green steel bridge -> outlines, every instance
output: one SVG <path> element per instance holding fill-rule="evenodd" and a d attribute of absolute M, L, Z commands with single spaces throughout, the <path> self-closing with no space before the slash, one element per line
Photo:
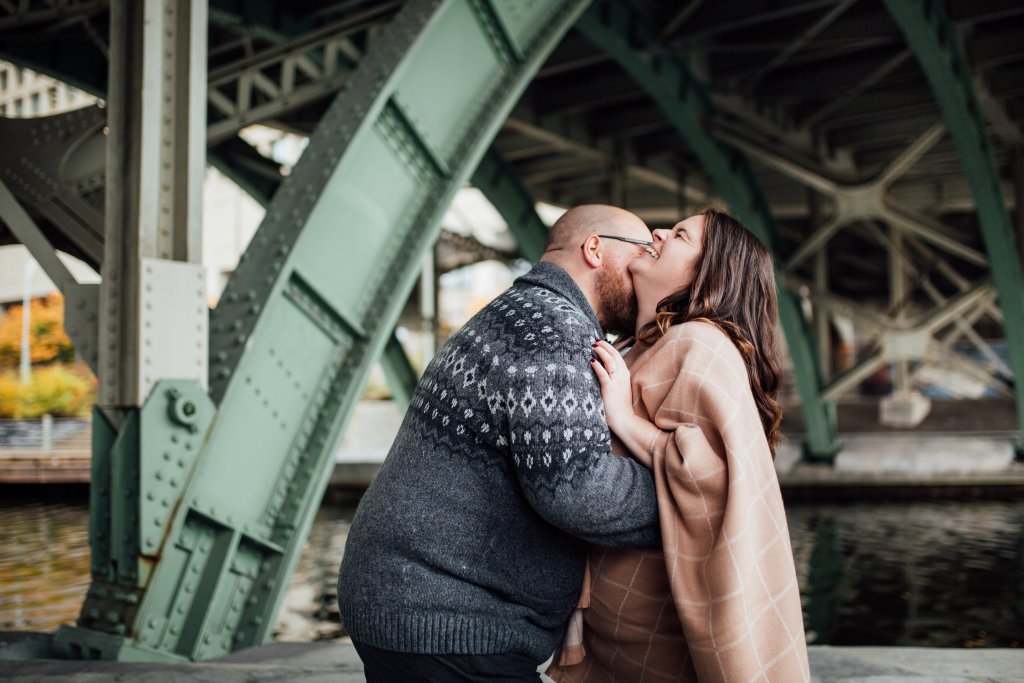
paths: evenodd
<path fill-rule="evenodd" d="M 334 463 L 334 452 L 372 364 L 381 360 L 398 397 L 407 399 L 417 378 L 392 331 L 455 191 L 468 183 L 480 189 L 505 218 L 524 258 L 538 258 L 546 232 L 534 204 L 618 203 L 655 225 L 668 225 L 704 204 L 728 205 L 776 254 L 781 316 L 806 430 L 805 458 L 828 462 L 840 449 L 834 402 L 883 365 L 895 367 L 893 412 L 914 411 L 913 372 L 921 358 L 945 359 L 1015 402 L 1018 426 L 1024 422 L 1024 303 L 1019 247 L 1024 224 L 1024 5 L 1018 0 L 290 0 L 4 0 L 0 2 L 0 57 L 102 97 L 104 105 L 44 118 L 0 120 L 0 243 L 23 242 L 66 296 L 66 330 L 100 379 L 100 404 L 94 412 L 90 530 L 92 582 L 77 625 L 60 630 L 56 643 L 70 657 L 157 661 L 206 659 L 266 641 Z M 227 173 L 268 210 L 213 311 L 206 305 L 201 258 L 201 181 L 208 163 Z M 287 177 L 238 135 L 255 122 L 310 136 L 304 155 Z M 877 340 L 872 353 L 839 372 L 830 358 L 830 317 L 842 315 Z M 73 253 L 100 271 L 102 284 L 79 284 L 55 254 Z M 989 342 L 1005 338 L 1008 362 Z M 971 358 L 954 350 L 966 343 L 977 351 Z"/>

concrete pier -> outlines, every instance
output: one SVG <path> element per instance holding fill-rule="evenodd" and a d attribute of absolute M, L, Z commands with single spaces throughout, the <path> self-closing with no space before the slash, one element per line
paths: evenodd
<path fill-rule="evenodd" d="M 67 661 L 48 659 L 17 660 L 17 656 L 43 655 L 49 639 L 46 634 L 0 634 L 0 658 L 3 662 L 4 680 L 14 683 L 39 683 L 72 680 L 78 683 L 103 683 L 114 680 L 124 683 L 202 683 L 208 681 L 222 683 L 259 683 L 285 680 L 297 683 L 365 683 L 361 663 L 351 643 L 345 640 L 309 643 L 275 643 L 238 652 L 225 657 L 201 663 L 157 664 Z M 953 649 L 813 646 L 809 648 L 813 683 L 1024 683 L 1024 649 Z"/>

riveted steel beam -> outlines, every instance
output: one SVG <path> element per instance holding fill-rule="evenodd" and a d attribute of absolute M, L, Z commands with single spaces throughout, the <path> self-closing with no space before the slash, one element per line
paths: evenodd
<path fill-rule="evenodd" d="M 34 29 L 26 31 L 22 26 L 10 22 L 0 25 L 0 55 L 7 60 L 58 79 L 99 96 L 106 91 L 107 74 L 110 46 L 96 25 L 106 22 L 105 13 L 110 0 L 73 0 L 55 3 L 44 0 L 19 1 L 19 5 L 32 5 L 36 10 L 31 15 L 46 23 L 33 23 Z M 236 35 L 277 43 L 298 32 L 312 29 L 312 23 L 306 18 L 295 18 L 287 4 L 279 5 L 263 2 L 239 2 L 235 0 L 213 0 L 209 4 L 209 24 L 230 30 Z M 218 47 L 211 44 L 211 53 Z"/>
<path fill-rule="evenodd" d="M 206 8 L 205 0 L 147 0 L 143 3 L 114 0 L 111 6 L 111 48 L 108 108 L 104 258 L 100 291 L 100 405 L 114 408 L 142 406 L 149 390 L 162 374 L 206 382 L 206 308 L 201 256 L 202 180 L 205 172 Z M 150 307 L 175 301 L 182 306 L 180 319 L 169 320 L 170 307 L 151 321 L 152 309 L 138 310 L 141 297 Z M 181 335 L 176 345 L 162 338 L 173 328 Z"/>
<path fill-rule="evenodd" d="M 302 34 L 292 39 L 220 67 L 209 74 L 209 97 L 211 109 L 208 139 L 212 145 L 230 137 L 247 125 L 272 119 L 316 101 L 333 96 L 348 77 L 362 55 L 351 39 L 359 34 L 380 26 L 394 13 L 396 3 L 383 3 L 350 15 L 339 21 Z"/>
<path fill-rule="evenodd" d="M 106 8 L 108 4 L 107 0 L 64 0 L 57 2 L 50 0 L 18 0 L 17 3 L 9 1 L 0 3 L 0 30 L 15 28 L 23 30 L 33 26 L 58 19 L 74 19 L 89 15 Z"/>
<path fill-rule="evenodd" d="M 483 158 L 473 175 L 472 184 L 479 189 L 504 218 L 524 258 L 532 262 L 538 261 L 543 251 L 547 236 L 547 228 L 536 213 L 534 200 L 511 166 L 507 164 L 495 150 L 491 149 Z"/>
<path fill-rule="evenodd" d="M 105 138 L 101 132 L 106 123 L 106 113 L 98 107 L 86 107 L 74 111 L 47 117 L 24 119 L 0 119 L 0 138 L 6 142 L 0 150 L 0 173 L 14 195 L 31 213 L 44 220 L 41 225 L 51 246 L 71 253 L 97 269 L 103 257 L 103 220 L 101 208 L 83 198 L 87 196 L 98 197 L 103 189 Z M 51 276 L 59 285 L 61 279 Z"/>
<path fill-rule="evenodd" d="M 945 13 L 942 3 L 931 0 L 885 0 L 885 5 L 906 38 L 929 82 L 959 154 L 975 200 L 977 214 L 1004 320 L 1010 363 L 1018 380 L 1015 384 L 1018 423 L 1024 432 L 1024 382 L 1018 381 L 1024 374 L 1024 300 L 1021 296 L 1024 286 L 1011 220 L 1004 201 L 1001 181 L 976 93 L 974 80 L 963 56 L 954 27 Z M 1024 443 L 1018 440 L 1018 449 L 1024 449 Z"/>
<path fill-rule="evenodd" d="M 653 98 L 687 141 L 722 195 L 746 226 L 776 254 L 775 222 L 746 161 L 740 153 L 725 147 L 712 137 L 704 123 L 713 115 L 713 106 L 704 85 L 697 80 L 683 60 L 671 54 L 648 54 L 643 47 L 656 45 L 656 34 L 628 2 L 598 2 L 584 14 L 576 28 L 592 42 L 607 51 Z M 784 286 L 784 281 L 780 272 L 776 278 L 779 289 L 779 315 L 786 337 L 793 364 L 807 429 L 806 453 L 810 458 L 830 460 L 839 449 L 833 410 L 820 397 L 822 380 L 812 335 L 795 298 Z"/>
<path fill-rule="evenodd" d="M 560 121 L 559 125 L 547 127 L 529 113 L 519 109 L 505 122 L 505 129 L 532 139 L 548 147 L 549 151 L 565 152 L 609 165 L 615 160 L 615 151 L 609 140 L 597 141 L 590 136 L 581 123 Z M 692 202 L 707 202 L 709 198 L 707 191 L 701 187 L 681 182 L 677 174 L 647 163 L 641 164 L 628 160 L 624 169 L 633 180 L 672 192 Z"/>
<path fill-rule="evenodd" d="M 388 339 L 381 355 L 380 362 L 392 394 L 393 399 L 403 412 L 408 407 L 418 381 L 418 376 L 397 336 L 393 332 Z"/>
<path fill-rule="evenodd" d="M 270 163 L 248 144 L 238 138 L 234 138 L 218 147 L 218 153 L 212 163 L 244 189 L 265 208 L 269 206 L 283 179 L 275 164 Z M 394 332 L 387 342 L 379 359 L 394 400 L 405 410 L 408 405 L 418 380 L 416 371 Z"/>
<path fill-rule="evenodd" d="M 471 178 L 471 184 L 480 189 L 505 219 L 524 257 L 536 262 L 543 251 L 547 229 L 535 212 L 534 201 L 515 173 L 514 169 L 503 160 L 498 152 L 491 147 L 484 156 Z M 267 207 L 283 179 L 277 169 L 245 142 L 237 138 L 219 146 L 213 163 L 243 188 L 263 206 Z M 381 355 L 380 362 L 395 401 L 403 407 L 407 406 L 418 381 L 418 376 L 399 339 L 392 333 Z"/>

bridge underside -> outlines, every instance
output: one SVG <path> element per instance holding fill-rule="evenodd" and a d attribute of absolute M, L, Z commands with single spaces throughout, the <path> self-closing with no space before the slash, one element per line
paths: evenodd
<path fill-rule="evenodd" d="M 810 0 L 737 2 L 456 0 L 288 2 L 74 0 L 65 3 L 29 2 L 0 8 L 0 57 L 95 93 L 109 105 L 35 120 L 0 119 L 0 243 L 24 242 L 67 296 L 68 332 L 101 379 L 101 404 L 95 415 L 91 528 L 94 580 L 77 628 L 64 630 L 60 643 L 75 656 L 129 659 L 204 659 L 265 640 L 327 480 L 338 441 L 372 363 L 380 358 L 401 399 L 416 379 L 392 331 L 453 194 L 467 182 L 481 189 L 504 216 L 524 258 L 538 258 L 545 231 L 533 204 L 618 203 L 659 228 L 711 204 L 729 207 L 774 251 L 780 285 L 780 314 L 804 421 L 807 457 L 827 460 L 840 448 L 833 405 L 881 368 L 892 368 L 892 395 L 882 407 L 886 421 L 910 426 L 921 418 L 920 383 L 971 383 L 1015 401 L 1019 425 L 1024 419 L 1024 305 L 1019 245 L 1024 227 L 1024 9 L 1018 1 Z M 195 218 L 196 181 L 206 161 L 228 174 L 267 208 L 267 214 L 212 313 L 195 291 L 202 231 Z M 305 154 L 287 177 L 239 135 L 256 122 L 310 137 Z M 103 285 L 78 284 L 53 253 L 57 249 L 77 255 L 101 271 Z M 192 40 L 208 23 L 209 43 Z"/>

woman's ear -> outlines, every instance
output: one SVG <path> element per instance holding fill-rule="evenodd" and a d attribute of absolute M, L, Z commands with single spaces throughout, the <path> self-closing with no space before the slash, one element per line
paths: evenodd
<path fill-rule="evenodd" d="M 602 266 L 602 247 L 600 238 L 595 235 L 591 235 L 586 239 L 581 247 L 584 261 L 592 268 L 598 268 Z"/>

